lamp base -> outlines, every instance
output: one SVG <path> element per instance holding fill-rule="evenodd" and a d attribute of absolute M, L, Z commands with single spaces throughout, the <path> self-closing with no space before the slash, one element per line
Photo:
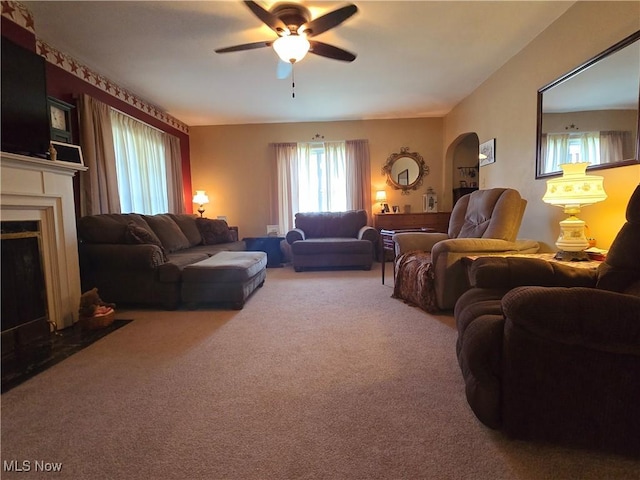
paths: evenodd
<path fill-rule="evenodd" d="M 560 250 L 555 254 L 554 259 L 562 261 L 589 261 L 588 255 L 583 251 L 564 251 Z"/>

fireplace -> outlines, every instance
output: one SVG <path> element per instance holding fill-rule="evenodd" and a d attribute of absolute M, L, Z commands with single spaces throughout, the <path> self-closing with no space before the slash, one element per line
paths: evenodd
<path fill-rule="evenodd" d="M 77 242 L 75 207 L 73 189 L 73 177 L 77 171 L 86 170 L 84 166 L 67 162 L 46 160 L 5 153 L 1 154 L 1 177 L 0 204 L 3 234 L 2 243 L 2 331 L 16 328 L 18 323 L 28 324 L 38 317 L 35 328 L 38 332 L 47 321 L 55 328 L 61 329 L 72 326 L 76 322 L 80 295 L 80 281 Z M 5 273 L 17 269 L 12 263 L 16 254 L 5 254 L 5 250 L 14 248 L 32 252 L 18 254 L 29 256 L 30 267 L 19 275 L 27 275 L 35 289 L 30 293 L 39 303 L 27 314 L 11 314 L 10 306 L 5 307 Z M 22 313 L 28 303 L 18 296 L 23 293 L 18 287 L 15 292 L 15 299 Z M 5 326 L 5 315 L 9 317 Z M 39 257 L 35 261 L 35 251 Z"/>
<path fill-rule="evenodd" d="M 40 225 L 37 221 L 11 222 L 1 221 L 0 226 L 0 243 L 2 259 L 1 310 L 0 324 L 1 328 L 2 363 L 3 383 L 6 372 L 12 370 L 13 366 L 32 358 L 35 354 L 44 353 L 42 346 L 49 345 L 50 329 L 48 321 L 45 280 L 42 262 Z"/>

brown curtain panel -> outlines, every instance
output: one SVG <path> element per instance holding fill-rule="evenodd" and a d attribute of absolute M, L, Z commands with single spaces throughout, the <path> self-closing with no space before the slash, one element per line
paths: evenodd
<path fill-rule="evenodd" d="M 346 140 L 347 182 L 348 187 L 347 194 L 351 202 L 351 208 L 356 209 L 362 209 L 366 211 L 369 225 L 372 225 L 372 221 L 371 208 L 372 204 L 371 185 L 371 174 L 370 157 L 368 140 Z"/>
<path fill-rule="evenodd" d="M 185 213 L 185 205 L 183 192 L 182 161 L 180 147 L 180 139 L 170 134 L 164 134 L 165 151 L 167 167 L 166 172 L 167 172 L 168 206 L 169 212 L 174 213 Z"/>
<path fill-rule="evenodd" d="M 103 103 L 87 95 L 82 95 L 78 101 L 80 136 L 84 160 L 88 170 L 80 173 L 80 199 L 82 216 L 106 213 L 120 213 L 121 211 L 118 189 L 114 147 L 110 116 L 110 107 Z"/>

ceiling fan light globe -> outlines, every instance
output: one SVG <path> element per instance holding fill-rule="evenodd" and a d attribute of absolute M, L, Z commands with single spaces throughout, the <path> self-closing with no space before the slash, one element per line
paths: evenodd
<path fill-rule="evenodd" d="M 273 47 L 278 56 L 285 62 L 292 63 L 298 62 L 304 58 L 309 50 L 310 44 L 305 36 L 295 35 L 289 35 L 287 36 L 280 37 L 273 43 Z"/>

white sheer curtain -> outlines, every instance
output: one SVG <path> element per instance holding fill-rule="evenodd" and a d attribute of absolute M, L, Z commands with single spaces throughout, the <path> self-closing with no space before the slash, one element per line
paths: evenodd
<path fill-rule="evenodd" d="M 561 171 L 560 164 L 565 163 L 570 163 L 569 148 L 569 134 L 554 134 L 550 133 L 542 136 L 546 138 L 546 147 L 542 150 L 545 154 L 543 165 L 544 165 L 543 172 L 552 172 Z"/>
<path fill-rule="evenodd" d="M 168 212 L 167 179 L 167 171 L 164 138 L 162 132 L 119 112 L 112 109 L 111 113 L 116 161 L 118 187 L 122 213 L 130 213 L 155 214 Z"/>
<path fill-rule="evenodd" d="M 343 140 L 338 142 L 324 142 L 324 173 L 323 177 L 324 185 L 321 186 L 321 192 L 326 192 L 326 194 L 320 196 L 321 202 L 317 211 L 345 211 L 349 209 L 347 197 L 347 185 L 346 166 L 345 143 Z"/>
<path fill-rule="evenodd" d="M 345 142 L 325 142 L 321 144 L 299 143 L 297 156 L 299 177 L 298 202 L 299 211 L 310 212 L 333 211 L 343 211 L 347 209 L 346 186 Z"/>
<path fill-rule="evenodd" d="M 601 163 L 600 156 L 600 137 L 599 132 L 587 132 L 578 136 L 580 144 L 580 161 L 589 163 L 592 165 L 596 165 Z"/>

